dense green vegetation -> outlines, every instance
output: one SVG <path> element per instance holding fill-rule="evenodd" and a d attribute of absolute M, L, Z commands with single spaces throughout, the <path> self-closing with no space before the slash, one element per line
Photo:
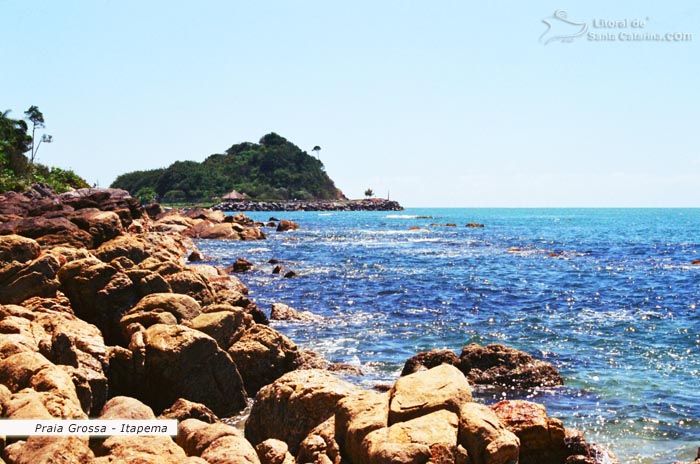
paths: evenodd
<path fill-rule="evenodd" d="M 53 138 L 45 133 L 37 140 L 37 130 L 43 129 L 45 121 L 43 115 L 36 106 L 31 106 L 25 113 L 26 121 L 22 119 L 13 119 L 9 117 L 9 111 L 0 112 L 0 193 L 8 191 L 22 191 L 35 182 L 42 182 L 48 184 L 57 192 L 64 192 L 72 188 L 90 187 L 87 182 L 72 171 L 54 167 L 49 167 L 35 162 L 36 156 L 42 143 L 51 143 Z"/>
<path fill-rule="evenodd" d="M 343 198 L 342 194 L 325 172 L 322 162 L 279 135 L 272 132 L 262 137 L 258 144 L 247 142 L 233 145 L 223 154 L 213 154 L 202 162 L 188 161 L 178 161 L 163 169 L 130 172 L 120 176 L 113 182 L 112 187 L 128 190 L 132 195 L 145 199 L 155 194 L 160 201 L 170 203 L 205 201 L 220 197 L 233 190 L 244 193 L 251 199 L 264 200 L 280 200 L 295 199 L 302 200 Z M 313 151 L 318 155 L 320 149 L 317 145 Z"/>

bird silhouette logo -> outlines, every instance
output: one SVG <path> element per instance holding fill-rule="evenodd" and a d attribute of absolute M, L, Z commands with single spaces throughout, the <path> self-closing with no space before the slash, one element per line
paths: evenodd
<path fill-rule="evenodd" d="M 545 45 L 555 41 L 569 43 L 582 36 L 588 31 L 588 23 L 580 23 L 570 20 L 566 11 L 562 10 L 556 10 L 553 15 L 545 18 L 542 21 L 547 27 L 545 31 L 540 37 L 539 41 Z"/>

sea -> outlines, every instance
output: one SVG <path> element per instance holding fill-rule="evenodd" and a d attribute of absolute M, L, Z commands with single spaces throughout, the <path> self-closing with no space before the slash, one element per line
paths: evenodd
<path fill-rule="evenodd" d="M 290 219 L 302 226 L 298 231 L 279 233 L 269 228 L 267 241 L 198 241 L 201 251 L 217 265 L 228 265 L 240 256 L 256 264 L 254 270 L 239 276 L 258 305 L 269 314 L 271 303 L 279 302 L 323 316 L 323 322 L 307 323 L 272 321 L 272 325 L 304 349 L 315 350 L 329 360 L 358 367 L 364 375 L 346 378 L 368 388 L 396 381 L 406 360 L 417 353 L 436 348 L 460 352 L 465 345 L 501 343 L 555 364 L 564 377 L 564 387 L 526 391 L 476 389 L 475 400 L 488 404 L 505 399 L 527 399 L 545 404 L 549 415 L 562 419 L 566 427 L 581 429 L 589 440 L 609 447 L 623 463 L 668 463 L 693 460 L 700 445 L 700 261 L 700 209 L 456 209 L 418 208 L 397 212 L 320 212 L 246 213 L 255 220 Z M 292 279 L 272 274 L 271 258 L 282 261 L 285 268 L 299 274 Z M 483 224 L 483 228 L 465 226 L 469 223 Z"/>

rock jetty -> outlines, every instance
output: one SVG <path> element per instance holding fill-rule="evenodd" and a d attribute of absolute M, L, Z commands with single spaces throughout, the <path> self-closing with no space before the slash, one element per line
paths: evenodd
<path fill-rule="evenodd" d="M 281 201 L 253 201 L 245 200 L 227 201 L 220 203 L 213 207 L 214 210 L 231 212 L 264 211 L 401 211 L 404 209 L 398 202 L 384 199 L 372 198 L 373 199 L 355 200 L 337 200 Z"/>
<path fill-rule="evenodd" d="M 472 401 L 472 382 L 493 382 L 517 389 L 536 383 L 554 386 L 561 381 L 554 367 L 503 346 L 467 346 L 459 357 L 453 352 L 428 352 L 410 359 L 403 375 L 385 392 L 363 389 L 335 375 L 343 367 L 331 364 L 316 353 L 300 350 L 292 341 L 268 325 L 266 316 L 248 296 L 248 290 L 236 276 L 214 266 L 186 262 L 197 250 L 192 239 L 261 240 L 266 235 L 247 217 L 200 209 L 164 212 L 155 206 L 146 211 L 124 191 L 112 189 L 84 189 L 60 195 L 39 184 L 27 192 L 0 195 L 0 416 L 6 419 L 142 419 L 171 418 L 179 420 L 178 436 L 44 437 L 0 437 L 0 464 L 57 463 L 362 464 L 588 464 L 616 462 L 611 454 L 549 415 L 542 405 L 525 401 L 505 401 L 489 406 Z M 275 318 L 317 323 L 318 318 L 277 305 Z M 227 418 L 245 411 L 253 396 L 252 409 L 243 430 L 227 424 Z"/>

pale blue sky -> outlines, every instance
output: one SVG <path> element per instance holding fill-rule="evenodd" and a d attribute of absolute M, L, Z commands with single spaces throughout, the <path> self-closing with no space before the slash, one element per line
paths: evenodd
<path fill-rule="evenodd" d="M 0 109 L 11 109 L 15 118 L 32 104 L 40 106 L 55 142 L 40 149 L 40 162 L 72 168 L 91 182 L 107 186 L 122 172 L 166 166 L 176 160 L 199 160 L 241 141 L 256 141 L 267 132 L 277 132 L 308 151 L 318 144 L 328 173 L 349 197 L 360 197 L 367 186 L 408 206 L 700 206 L 700 6 L 693 0 L 664 2 L 638 1 L 489 1 L 252 1 L 0 0 Z M 645 33 L 693 33 L 688 42 L 591 42 L 585 35 L 565 44 L 557 40 L 544 46 L 538 39 L 547 28 L 541 20 L 563 9 L 571 21 L 587 25 L 589 32 L 632 33 L 632 28 L 603 31 L 592 28 L 593 19 L 645 20 Z"/>

